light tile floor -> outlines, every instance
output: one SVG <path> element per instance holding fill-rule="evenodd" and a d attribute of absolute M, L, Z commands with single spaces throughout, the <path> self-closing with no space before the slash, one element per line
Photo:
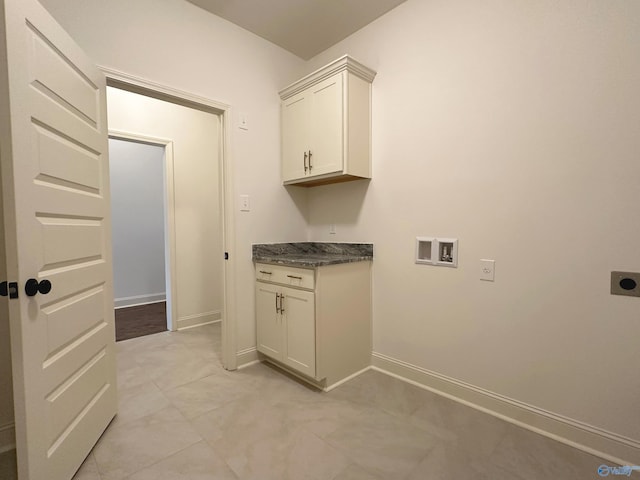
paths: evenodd
<path fill-rule="evenodd" d="M 117 343 L 120 411 L 74 478 L 80 480 L 215 480 L 219 479 L 294 480 L 426 480 L 466 479 L 481 480 L 525 480 L 536 479 L 581 480 L 601 478 L 596 471 L 606 461 L 375 371 L 369 371 L 329 393 L 319 392 L 265 364 L 257 364 L 236 372 L 225 372 L 220 363 L 220 324 L 171 333 L 167 332 Z"/>

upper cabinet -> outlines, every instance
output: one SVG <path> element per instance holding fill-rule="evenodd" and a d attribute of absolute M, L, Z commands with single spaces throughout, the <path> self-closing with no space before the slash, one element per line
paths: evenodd
<path fill-rule="evenodd" d="M 313 186 L 367 178 L 371 178 L 371 84 L 375 75 L 373 71 L 348 56 L 343 57 L 309 75 L 281 91 L 282 147 L 282 176 L 284 185 Z"/>

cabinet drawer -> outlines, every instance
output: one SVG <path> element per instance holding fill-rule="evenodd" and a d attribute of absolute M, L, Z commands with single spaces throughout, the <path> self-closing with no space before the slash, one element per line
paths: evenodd
<path fill-rule="evenodd" d="M 315 270 L 292 267 L 283 265 L 276 265 L 256 263 L 256 279 L 258 280 L 307 289 L 313 290 L 315 287 Z"/>

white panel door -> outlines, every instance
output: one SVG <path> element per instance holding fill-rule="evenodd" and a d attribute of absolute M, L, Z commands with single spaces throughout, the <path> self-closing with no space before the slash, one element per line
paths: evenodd
<path fill-rule="evenodd" d="M 0 0 L 5 22 L 0 37 L 0 56 L 7 58 L 0 66 L 0 163 L 2 179 L 8 281 L 18 282 L 19 298 L 9 300 L 18 465 L 20 480 L 69 480 L 75 472 L 116 413 L 117 404 L 110 234 L 105 79 L 67 35 L 35 0 Z M 28 296 L 24 288 L 28 279 L 51 281 L 52 289 Z"/>
<path fill-rule="evenodd" d="M 316 371 L 316 349 L 315 326 L 315 296 L 314 292 L 298 290 L 285 287 L 281 291 L 283 296 L 282 305 L 282 313 L 285 335 L 284 357 L 283 362 L 287 365 L 311 377 L 315 377 Z"/>

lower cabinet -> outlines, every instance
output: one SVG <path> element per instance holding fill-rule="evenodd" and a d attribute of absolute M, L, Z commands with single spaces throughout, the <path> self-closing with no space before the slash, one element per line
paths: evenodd
<path fill-rule="evenodd" d="M 370 262 L 358 262 L 305 269 L 280 265 L 256 264 L 256 316 L 257 350 L 269 360 L 297 374 L 301 374 L 304 379 L 321 388 L 328 389 L 342 380 L 368 367 L 371 359 L 371 283 Z"/>
<path fill-rule="evenodd" d="M 298 290 L 257 281 L 256 290 L 257 326 L 258 351 L 310 377 L 316 377 L 315 313 L 314 293 L 310 291 Z"/>

